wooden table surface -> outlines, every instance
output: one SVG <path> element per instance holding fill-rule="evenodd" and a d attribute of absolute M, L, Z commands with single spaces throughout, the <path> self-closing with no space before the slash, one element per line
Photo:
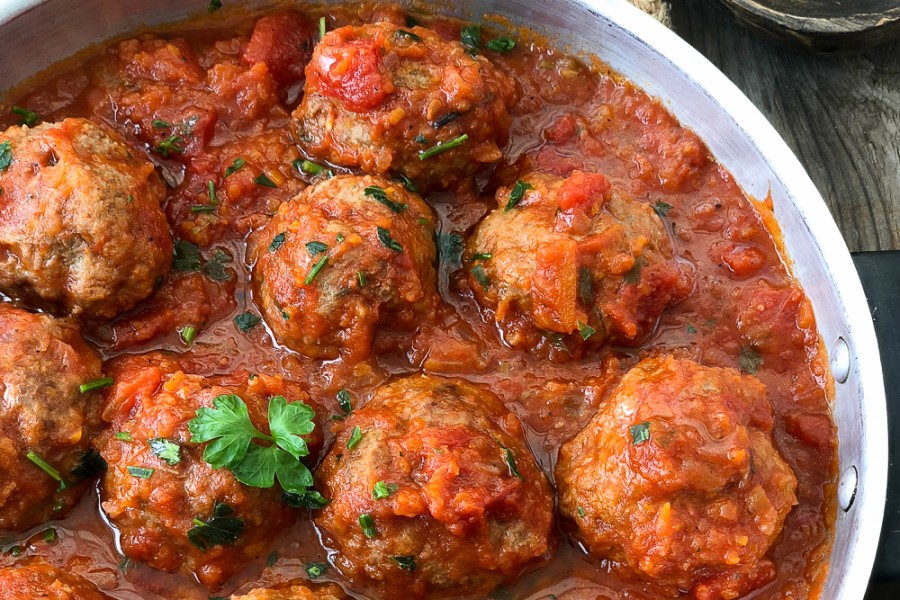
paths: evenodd
<path fill-rule="evenodd" d="M 797 155 L 826 201 L 851 251 L 900 250 L 900 43 L 889 44 L 858 55 L 842 57 L 819 57 L 792 51 L 755 36 L 737 25 L 716 0 L 675 0 L 671 2 L 674 29 L 727 75 L 767 117 Z"/>

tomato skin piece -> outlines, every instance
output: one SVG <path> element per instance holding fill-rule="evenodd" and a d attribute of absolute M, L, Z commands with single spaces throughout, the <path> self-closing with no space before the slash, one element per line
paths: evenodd
<path fill-rule="evenodd" d="M 381 104 L 391 91 L 380 70 L 379 47 L 374 39 L 355 39 L 338 43 L 333 42 L 341 39 L 338 32 L 333 32 L 323 40 L 323 45 L 319 50 L 307 70 L 307 77 L 323 94 L 340 100 L 348 110 L 360 112 L 374 108 Z"/>

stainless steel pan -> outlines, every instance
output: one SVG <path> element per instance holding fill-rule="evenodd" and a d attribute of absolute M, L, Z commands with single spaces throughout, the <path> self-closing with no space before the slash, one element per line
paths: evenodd
<path fill-rule="evenodd" d="M 865 297 L 848 250 L 822 198 L 790 149 L 748 99 L 717 69 L 679 37 L 622 0 L 474 0 L 438 7 L 440 11 L 475 19 L 484 14 L 498 14 L 552 37 L 577 52 L 594 54 L 652 94 L 661 98 L 678 118 L 702 137 L 718 160 L 730 170 L 746 192 L 760 199 L 771 193 L 792 268 L 813 304 L 822 340 L 828 350 L 835 382 L 834 413 L 838 428 L 841 481 L 834 545 L 823 597 L 828 600 L 862 599 L 874 559 L 884 510 L 888 451 L 885 396 L 877 344 Z M 0 0 L 0 91 L 7 88 L 87 46 L 144 26 L 181 20 L 204 10 L 208 0 Z M 250 2 L 243 5 L 261 5 L 265 2 Z"/>

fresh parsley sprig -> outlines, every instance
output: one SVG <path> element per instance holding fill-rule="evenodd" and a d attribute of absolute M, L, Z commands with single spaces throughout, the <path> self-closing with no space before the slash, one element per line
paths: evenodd
<path fill-rule="evenodd" d="M 303 437 L 313 432 L 315 412 L 303 402 L 288 403 L 282 395 L 269 399 L 268 419 L 271 436 L 258 431 L 250 420 L 246 403 L 236 393 L 217 396 L 213 401 L 213 407 L 200 407 L 188 425 L 192 443 L 206 443 L 202 459 L 215 468 L 228 468 L 241 483 L 252 487 L 267 488 L 273 486 L 276 476 L 283 490 L 300 495 L 306 494 L 313 484 L 312 474 L 300 459 L 310 453 Z M 262 445 L 258 442 L 267 442 L 271 445 Z"/>

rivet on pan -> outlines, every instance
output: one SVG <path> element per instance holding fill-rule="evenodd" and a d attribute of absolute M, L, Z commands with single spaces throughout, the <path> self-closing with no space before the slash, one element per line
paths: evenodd
<path fill-rule="evenodd" d="M 837 493 L 839 504 L 843 511 L 849 511 L 854 502 L 858 486 L 858 473 L 855 466 L 851 466 L 844 470 L 841 475 Z"/>
<path fill-rule="evenodd" d="M 839 337 L 831 349 L 830 356 L 830 365 L 834 379 L 839 383 L 844 383 L 847 379 L 849 375 L 851 363 L 850 353 L 848 345 L 843 337 Z"/>

